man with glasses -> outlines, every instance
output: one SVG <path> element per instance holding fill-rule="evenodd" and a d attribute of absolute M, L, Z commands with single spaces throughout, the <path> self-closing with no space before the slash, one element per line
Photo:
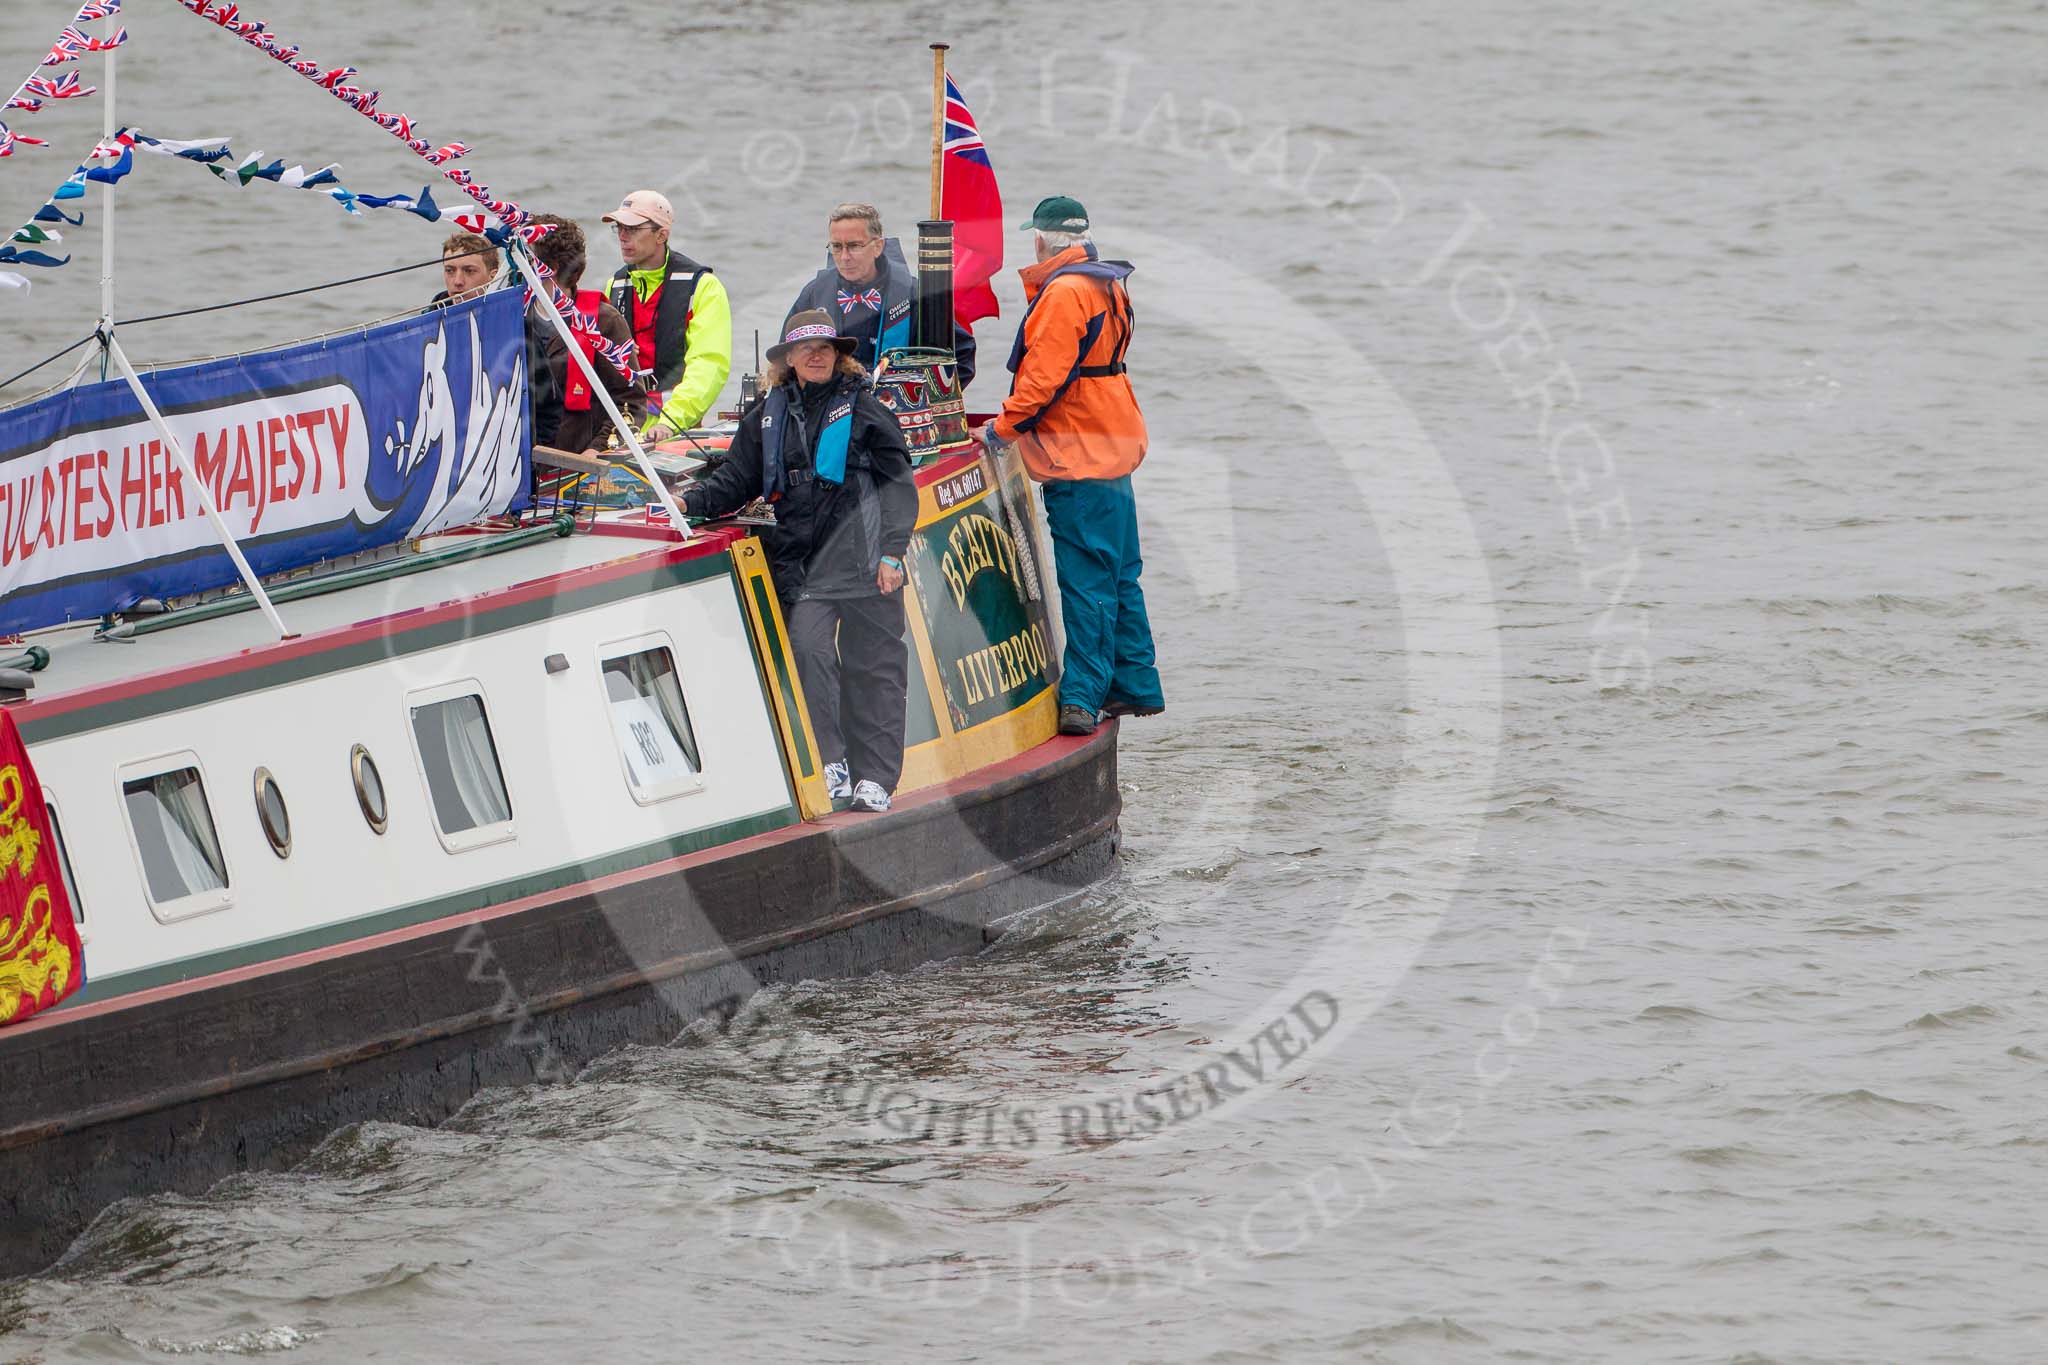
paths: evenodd
<path fill-rule="evenodd" d="M 725 384 L 731 368 L 732 332 L 730 300 L 712 270 L 670 249 L 674 212 L 670 201 L 655 190 L 633 191 L 604 221 L 614 228 L 624 264 L 612 279 L 611 302 L 628 321 L 638 344 L 640 369 L 651 372 L 651 420 L 642 435 L 658 443 L 699 425 Z"/>
<path fill-rule="evenodd" d="M 885 237 L 877 208 L 865 203 L 842 203 L 833 209 L 828 220 L 828 265 L 801 291 L 788 314 L 818 309 L 830 313 L 840 335 L 855 340 L 854 355 L 872 374 L 882 354 L 913 343 L 913 315 L 917 291 L 916 278 L 904 261 L 898 243 Z M 955 323 L 954 341 L 958 378 L 963 391 L 975 373 L 975 341 L 972 331 Z"/>

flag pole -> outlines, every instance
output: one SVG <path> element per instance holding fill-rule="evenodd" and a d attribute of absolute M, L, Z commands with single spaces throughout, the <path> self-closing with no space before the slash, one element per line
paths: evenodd
<path fill-rule="evenodd" d="M 116 186 L 111 181 L 103 187 L 103 209 L 104 223 L 102 232 L 103 256 L 101 286 L 102 320 L 107 336 L 111 337 L 114 318 L 114 286 Z M 106 144 L 112 146 L 118 129 L 116 118 L 117 72 L 120 53 L 115 49 L 106 52 L 104 74 L 105 86 L 104 123 Z"/>
<path fill-rule="evenodd" d="M 942 219 L 943 197 L 943 162 L 946 98 L 946 53 L 949 49 L 949 43 L 932 43 L 934 70 L 931 166 L 930 187 L 930 220 Z"/>

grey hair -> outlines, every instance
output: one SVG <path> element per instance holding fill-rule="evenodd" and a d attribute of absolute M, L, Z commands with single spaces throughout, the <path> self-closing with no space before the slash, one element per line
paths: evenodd
<path fill-rule="evenodd" d="M 1093 245 L 1092 235 L 1087 231 L 1071 232 L 1040 229 L 1036 231 L 1036 235 L 1052 253 L 1057 253 L 1076 245 Z"/>
<path fill-rule="evenodd" d="M 863 221 L 868 228 L 870 237 L 879 238 L 885 235 L 879 212 L 872 204 L 854 202 L 845 202 L 834 207 L 828 218 L 828 225 L 842 221 Z"/>

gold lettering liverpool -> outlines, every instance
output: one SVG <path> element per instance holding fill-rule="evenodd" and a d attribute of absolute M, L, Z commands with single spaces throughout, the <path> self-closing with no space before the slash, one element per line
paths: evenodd
<path fill-rule="evenodd" d="M 985 649 L 956 660 L 955 664 L 969 705 L 975 705 L 1021 688 L 1033 679 L 1044 675 L 1048 659 L 1042 627 L 1034 625 L 1027 630 Z"/>

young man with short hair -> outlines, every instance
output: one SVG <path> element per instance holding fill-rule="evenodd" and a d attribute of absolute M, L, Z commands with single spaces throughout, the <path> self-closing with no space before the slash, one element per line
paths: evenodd
<path fill-rule="evenodd" d="M 485 292 L 497 278 L 501 258 L 498 249 L 481 235 L 460 231 L 443 242 L 443 271 L 444 289 L 432 302 L 434 306 L 447 306 L 467 301 Z"/>

